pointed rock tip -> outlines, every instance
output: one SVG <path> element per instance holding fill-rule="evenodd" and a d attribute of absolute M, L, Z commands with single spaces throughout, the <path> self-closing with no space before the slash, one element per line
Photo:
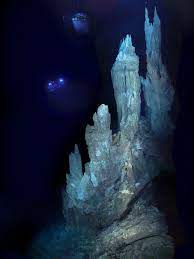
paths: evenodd
<path fill-rule="evenodd" d="M 102 104 L 98 107 L 97 112 L 99 116 L 101 116 L 105 115 L 108 111 L 108 106 L 104 104 Z"/>
<path fill-rule="evenodd" d="M 122 48 L 123 50 L 125 43 L 123 38 L 120 42 L 119 51 L 119 52 L 122 51 Z"/>
<path fill-rule="evenodd" d="M 78 145 L 76 144 L 75 143 L 74 153 L 79 153 Z"/>
<path fill-rule="evenodd" d="M 154 13 L 154 23 L 156 24 L 160 24 L 160 20 L 158 14 L 157 9 L 155 6 Z"/>
<path fill-rule="evenodd" d="M 125 43 L 126 41 L 126 45 L 134 46 L 132 44 L 132 39 L 131 35 L 127 34 L 126 36 Z"/>
<path fill-rule="evenodd" d="M 146 6 L 145 11 L 145 19 L 149 21 L 149 19 L 148 10 Z"/>

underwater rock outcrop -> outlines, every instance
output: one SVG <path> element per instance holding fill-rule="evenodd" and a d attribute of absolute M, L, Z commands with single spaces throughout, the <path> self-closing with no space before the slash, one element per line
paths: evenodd
<path fill-rule="evenodd" d="M 78 210 L 83 215 L 90 217 L 93 221 L 93 227 L 96 223 L 96 228 L 106 227 L 121 216 L 125 212 L 130 201 L 132 200 L 136 193 L 135 182 L 130 157 L 130 149 L 122 139 L 117 136 L 117 140 L 113 140 L 110 128 L 110 114 L 109 114 L 107 105 L 101 105 L 93 116 L 94 122 L 94 126 L 87 126 L 86 131 L 86 141 L 90 158 L 90 162 L 86 165 L 86 169 L 82 177 L 80 177 L 80 170 L 78 173 L 77 169 L 80 169 L 80 154 L 75 146 L 75 152 L 70 155 L 70 176 L 67 177 L 67 193 L 68 207 L 65 203 L 65 207 L 68 215 L 68 209 L 76 209 L 76 215 Z M 74 162 L 79 160 L 79 165 Z"/>
<path fill-rule="evenodd" d="M 145 80 L 139 76 L 139 59 L 132 44 L 132 40 L 129 35 L 122 41 L 117 58 L 113 65 L 111 73 L 118 114 L 118 132 L 113 135 L 110 126 L 110 116 L 107 105 L 101 104 L 93 117 L 94 125 L 86 127 L 85 137 L 90 160 L 85 166 L 85 172 L 82 172 L 81 159 L 77 145 L 69 158 L 70 168 L 70 175 L 67 175 L 67 189 L 64 202 L 64 215 L 68 225 L 82 225 L 87 217 L 87 225 L 96 230 L 96 246 L 93 252 L 94 259 L 103 256 L 113 258 L 127 252 L 129 258 L 136 258 L 137 248 L 133 248 L 133 244 L 141 246 L 148 246 L 152 244 L 151 255 L 165 246 L 172 251 L 171 239 L 166 235 L 167 228 L 160 212 L 154 207 L 147 203 L 146 190 L 154 177 L 159 174 L 163 162 L 160 153 L 161 139 L 170 134 L 172 129 L 172 125 L 169 113 L 172 104 L 174 91 L 169 81 L 167 72 L 161 58 L 161 41 L 160 20 L 155 9 L 153 25 L 149 21 L 148 14 L 146 9 L 145 31 L 147 51 L 147 75 Z M 140 116 L 141 110 L 141 81 L 146 104 L 146 116 Z M 139 257 L 144 252 L 139 249 Z M 144 192 L 144 198 L 141 197 Z"/>
<path fill-rule="evenodd" d="M 77 144 L 73 153 L 69 155 L 70 174 L 67 174 L 67 185 L 63 192 L 63 213 L 65 221 L 66 230 L 62 231 L 62 240 L 70 239 L 72 235 L 67 229 L 74 229 L 77 234 L 76 249 L 71 248 L 67 257 L 64 254 L 66 249 L 60 249 L 64 253 L 56 258 L 87 258 L 128 258 L 132 259 L 157 258 L 173 258 L 173 243 L 171 237 L 167 235 L 168 230 L 163 215 L 153 204 L 152 187 L 151 183 L 155 176 L 159 174 L 164 160 L 161 156 L 161 146 L 164 140 L 172 131 L 172 124 L 169 114 L 172 104 L 174 91 L 169 81 L 167 72 L 161 58 L 161 40 L 160 21 L 156 11 L 153 25 L 149 21 L 148 14 L 146 9 L 145 29 L 147 52 L 147 75 L 145 80 L 139 76 L 139 59 L 132 44 L 132 40 L 129 35 L 122 41 L 117 58 L 113 65 L 111 73 L 118 114 L 118 132 L 113 135 L 110 126 L 111 119 L 108 107 L 103 104 L 99 106 L 93 117 L 94 125 L 86 127 L 85 137 L 90 161 L 86 163 L 84 173 L 82 169 L 82 162 Z M 141 117 L 141 82 L 143 86 L 143 90 L 146 104 L 146 115 Z M 84 231 L 86 240 L 93 240 L 85 245 L 82 238 L 78 235 Z M 65 246 L 65 241 L 59 244 Z"/>

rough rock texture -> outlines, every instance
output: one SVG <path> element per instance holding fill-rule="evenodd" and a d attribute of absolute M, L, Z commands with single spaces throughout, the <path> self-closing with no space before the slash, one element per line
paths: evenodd
<path fill-rule="evenodd" d="M 139 58 L 135 53 L 135 49 L 132 44 L 131 36 L 127 35 L 121 44 L 118 55 L 114 64 L 111 72 L 115 98 L 117 106 L 118 118 L 118 122 L 123 135 L 124 134 L 130 139 L 132 139 L 137 130 L 139 121 L 141 104 L 140 95 L 141 86 L 139 74 Z"/>
<path fill-rule="evenodd" d="M 173 98 L 173 90 L 169 82 L 168 75 L 161 59 L 161 40 L 160 21 L 156 11 L 153 25 L 149 23 L 147 9 L 146 11 L 145 29 L 147 49 L 147 77 L 142 81 L 146 104 L 146 117 L 140 117 L 141 101 L 140 93 L 141 89 L 141 82 L 139 74 L 139 59 L 132 44 L 132 39 L 128 34 L 122 42 L 119 51 L 111 72 L 118 114 L 118 133 L 113 135 L 110 128 L 110 116 L 107 105 L 101 104 L 93 117 L 94 125 L 86 127 L 85 137 L 88 148 L 90 162 L 85 165 L 85 171 L 82 176 L 80 155 L 77 146 L 69 158 L 70 166 L 70 176 L 67 176 L 67 189 L 64 202 L 64 214 L 67 224 L 86 225 L 96 229 L 96 246 L 93 252 L 93 257 L 108 256 L 112 258 L 118 254 L 122 254 L 126 247 L 128 254 L 135 258 L 135 251 L 132 245 L 143 246 L 146 238 L 146 247 L 150 242 L 155 248 L 165 247 L 172 248 L 171 239 L 166 235 L 167 231 L 164 220 L 158 210 L 150 205 L 145 206 L 140 194 L 160 171 L 163 158 L 161 158 L 161 140 L 171 132 L 172 124 L 168 112 L 170 111 Z M 150 248 L 150 254 L 154 254 L 153 249 Z M 77 217 L 77 221 L 71 220 Z"/>
<path fill-rule="evenodd" d="M 163 217 L 160 213 L 155 207 L 150 206 L 146 207 L 142 200 L 136 203 L 131 213 L 130 212 L 124 220 L 114 222 L 111 226 L 101 232 L 97 237 L 95 250 L 96 252 L 95 256 L 100 258 L 104 258 L 105 256 L 109 258 L 122 258 L 122 256 L 126 256 L 123 258 L 146 258 L 143 256 L 157 256 L 153 258 L 158 258 L 158 252 L 162 248 L 172 257 L 172 241 L 170 237 L 166 235 L 167 229 Z M 170 258 L 168 257 L 160 257 L 163 258 Z"/>
<path fill-rule="evenodd" d="M 86 166 L 86 170 L 80 179 L 80 155 L 76 145 L 75 152 L 71 154 L 69 159 L 70 167 L 70 176 L 67 177 L 67 192 L 68 208 L 75 209 L 77 215 L 77 208 L 82 215 L 87 215 L 91 218 L 95 218 L 93 225 L 96 221 L 96 227 L 104 227 L 111 224 L 114 220 L 119 218 L 125 211 L 129 203 L 136 194 L 136 190 L 132 166 L 130 160 L 130 149 L 120 138 L 115 143 L 112 138 L 112 134 L 110 128 L 110 115 L 108 111 L 108 107 L 105 105 L 101 105 L 93 116 L 94 122 L 94 126 L 87 126 L 86 131 L 86 141 L 90 158 L 90 162 Z"/>
<path fill-rule="evenodd" d="M 86 258 L 128 258 L 132 259 L 141 258 L 172 258 L 173 252 L 172 240 L 167 234 L 167 229 L 163 215 L 152 205 L 153 199 L 148 190 L 154 177 L 159 174 L 164 159 L 161 154 L 162 139 L 170 134 L 172 125 L 169 115 L 173 98 L 173 91 L 169 81 L 167 72 L 161 60 L 161 41 L 160 22 L 156 10 L 153 25 L 149 23 L 148 16 L 146 9 L 145 29 L 147 49 L 147 76 L 145 80 L 142 79 L 144 93 L 146 104 L 146 113 L 144 117 L 140 116 L 141 102 L 140 94 L 141 88 L 141 80 L 139 74 L 139 59 L 135 53 L 131 37 L 127 35 L 121 44 L 118 55 L 111 72 L 118 114 L 118 133 L 112 135 L 110 127 L 110 114 L 106 105 L 102 104 L 93 117 L 94 125 L 86 127 L 85 139 L 87 144 L 90 161 L 86 163 L 84 172 L 82 172 L 82 165 L 80 153 L 77 145 L 69 157 L 70 173 L 67 177 L 67 186 L 63 193 L 63 211 L 66 227 L 60 240 L 70 239 L 76 245 L 66 249 L 62 247 L 63 255 L 50 258 L 74 258 L 89 256 Z M 72 236 L 71 231 L 67 229 L 73 229 L 77 236 L 76 243 Z M 92 239 L 92 243 L 84 242 L 82 237 L 83 228 L 85 241 Z M 65 241 L 60 244 L 65 246 Z M 64 257 L 67 253 L 69 257 Z"/>
<path fill-rule="evenodd" d="M 173 101 L 174 91 L 173 87 L 171 85 L 168 74 L 166 68 L 162 62 L 161 55 L 161 37 L 160 20 L 157 13 L 156 8 L 155 11 L 153 24 L 149 22 L 148 13 L 146 8 L 145 23 L 145 33 L 146 43 L 147 67 L 147 71 L 146 80 L 142 79 L 143 89 L 145 98 L 146 106 L 146 115 L 151 125 L 153 131 L 159 138 L 163 138 L 168 136 L 171 132 L 173 128 L 173 125 L 169 115 Z"/>

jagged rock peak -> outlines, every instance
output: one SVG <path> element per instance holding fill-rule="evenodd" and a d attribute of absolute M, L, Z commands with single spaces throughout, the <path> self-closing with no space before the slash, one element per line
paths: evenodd
<path fill-rule="evenodd" d="M 74 151 L 75 154 L 79 154 L 79 151 L 78 146 L 79 145 L 75 144 Z"/>
<path fill-rule="evenodd" d="M 161 139 L 169 135 L 173 128 L 172 122 L 169 115 L 173 101 L 174 91 L 171 85 L 168 73 L 165 66 L 162 61 L 161 46 L 161 29 L 160 20 L 156 9 L 155 7 L 153 23 L 151 23 L 149 18 L 147 8 L 145 11 L 145 34 L 146 44 L 147 66 L 147 71 L 146 80 L 142 80 L 143 90 L 145 99 L 146 107 L 146 115 L 148 120 L 154 133 Z"/>
<path fill-rule="evenodd" d="M 158 15 L 158 13 L 156 8 L 155 6 L 154 12 L 153 23 L 149 17 L 149 13 L 147 8 L 145 8 L 145 22 L 151 25 L 155 24 L 156 25 L 160 26 L 160 19 Z"/>
<path fill-rule="evenodd" d="M 107 113 L 108 115 L 108 106 L 104 104 L 103 104 L 99 106 L 97 112 L 97 113 L 99 117 L 104 117 Z"/>
<path fill-rule="evenodd" d="M 94 127 L 99 128 L 101 128 L 105 130 L 108 129 L 110 129 L 110 114 L 108 108 L 108 106 L 103 104 L 99 106 L 96 113 L 93 115 Z"/>
<path fill-rule="evenodd" d="M 79 180 L 82 176 L 82 163 L 80 154 L 77 143 L 75 146 L 74 152 L 70 153 L 69 158 L 70 172 L 72 176 L 75 176 L 79 178 Z"/>
<path fill-rule="evenodd" d="M 116 59 L 116 60 L 121 61 L 127 61 L 129 60 L 129 56 L 136 56 L 135 49 L 135 48 L 132 43 L 132 38 L 127 33 L 127 36 L 122 41 L 119 49 L 119 53 Z"/>
<path fill-rule="evenodd" d="M 156 7 L 155 6 L 154 15 L 154 25 L 156 25 L 160 26 L 160 21 Z"/>
<path fill-rule="evenodd" d="M 153 21 L 152 23 L 150 18 L 149 17 L 148 10 L 146 7 L 145 12 L 145 22 L 144 26 L 146 43 L 146 52 L 149 57 L 150 52 L 153 52 L 153 49 L 158 52 L 160 51 L 161 38 L 161 34 L 160 21 L 157 11 L 157 10 L 155 7 Z"/>
<path fill-rule="evenodd" d="M 133 45 L 132 44 L 132 40 L 131 35 L 129 35 L 127 34 L 125 38 L 126 39 L 123 39 L 120 46 L 119 51 L 123 51 L 124 49 L 128 47 L 128 48 L 133 49 L 134 49 Z"/>

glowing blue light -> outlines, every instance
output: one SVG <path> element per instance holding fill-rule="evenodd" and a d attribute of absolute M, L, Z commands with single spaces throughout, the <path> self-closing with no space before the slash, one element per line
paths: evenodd
<path fill-rule="evenodd" d="M 72 23 L 74 28 L 76 32 L 81 33 L 81 34 L 84 33 L 84 34 L 89 32 L 89 20 L 87 14 L 83 13 L 76 13 L 72 18 Z"/>
<path fill-rule="evenodd" d="M 49 91 L 54 91 L 53 82 L 54 81 L 49 81 L 48 83 L 48 87 L 47 87 Z"/>
<path fill-rule="evenodd" d="M 75 20 L 80 21 L 87 21 L 88 17 L 85 13 L 76 13 L 72 18 L 73 21 L 77 21 Z"/>
<path fill-rule="evenodd" d="M 63 78 L 59 78 L 59 82 L 62 83 L 64 83 L 64 79 Z"/>
<path fill-rule="evenodd" d="M 60 77 L 61 78 L 58 78 L 52 81 L 48 81 L 47 86 L 47 90 L 50 92 L 52 92 L 59 88 L 61 88 L 65 85 L 65 81 L 64 78 Z"/>

